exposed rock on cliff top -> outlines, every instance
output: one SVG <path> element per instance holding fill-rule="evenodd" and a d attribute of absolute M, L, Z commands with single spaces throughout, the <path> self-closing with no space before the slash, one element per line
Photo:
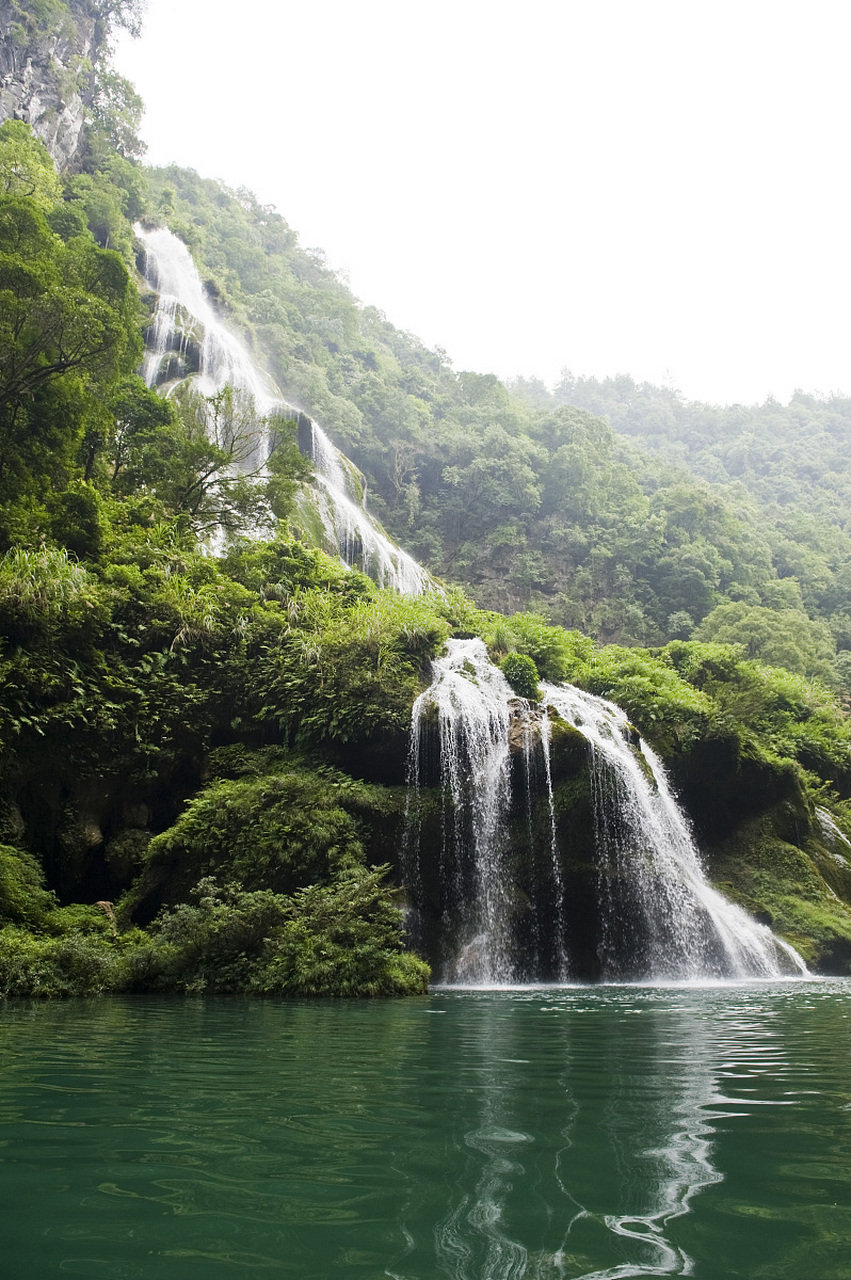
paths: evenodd
<path fill-rule="evenodd" d="M 68 167 L 80 150 L 87 106 L 92 90 L 92 63 L 96 61 L 102 45 L 102 28 L 81 0 L 69 0 L 67 8 L 45 29 L 22 20 L 16 6 L 5 0 L 0 0 L 0 119 L 12 118 L 26 121 L 45 145 L 60 171 Z"/>

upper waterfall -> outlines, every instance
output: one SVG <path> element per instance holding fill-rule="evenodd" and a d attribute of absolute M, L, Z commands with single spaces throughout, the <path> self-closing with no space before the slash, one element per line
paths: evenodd
<path fill-rule="evenodd" d="M 213 395 L 228 384 L 251 397 L 261 420 L 282 413 L 305 424 L 316 484 L 303 486 L 298 503 L 306 527 L 319 533 L 326 549 L 340 556 L 348 567 L 362 569 L 380 585 L 413 596 L 438 588 L 436 583 L 414 559 L 395 545 L 365 508 L 362 479 L 354 466 L 335 446 L 321 427 L 300 409 L 285 400 L 266 373 L 260 370 L 246 347 L 217 316 L 187 246 L 167 228 L 148 229 L 137 223 L 134 230 L 145 250 L 145 277 L 158 296 L 143 366 L 143 376 L 148 386 L 157 386 L 172 379 L 193 376 L 202 394 Z"/>
<path fill-rule="evenodd" d="M 412 903 L 412 932 L 428 947 L 429 920 L 438 937 L 438 963 L 444 981 L 475 985 L 563 979 L 576 971 L 580 942 L 574 933 L 592 936 L 597 975 L 605 979 L 703 980 L 727 978 L 768 978 L 807 971 L 796 951 L 714 889 L 706 879 L 689 825 L 675 799 L 659 759 L 631 728 L 624 712 L 611 703 L 567 685 L 544 685 L 538 706 L 515 695 L 480 640 L 453 640 L 433 666 L 433 681 L 413 707 L 409 774 L 411 823 L 421 823 L 417 798 L 423 785 L 439 786 L 444 800 L 438 867 L 422 856 L 419 832 L 409 833 L 403 867 Z M 581 739 L 591 822 L 591 856 L 586 867 L 560 825 L 561 801 L 551 765 L 551 734 L 559 725 L 570 741 Z M 588 960 L 581 960 L 579 976 L 587 976 Z M 579 764 L 570 785 L 577 791 Z"/>

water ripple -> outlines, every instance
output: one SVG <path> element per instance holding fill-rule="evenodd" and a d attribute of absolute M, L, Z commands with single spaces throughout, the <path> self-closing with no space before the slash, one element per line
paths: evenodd
<path fill-rule="evenodd" d="M 134 1000 L 5 1005 L 0 1016 L 0 1240 L 9 1275 L 204 1280 L 265 1274 L 322 1280 L 337 1274 L 379 1280 L 615 1280 L 623 1277 L 689 1275 L 708 1280 L 759 1280 L 784 1274 L 830 1280 L 846 1275 L 851 1222 L 851 1083 L 848 1075 L 851 984 L 837 981 L 700 988 L 620 987 L 436 993 L 426 999 L 390 1004 Z"/>

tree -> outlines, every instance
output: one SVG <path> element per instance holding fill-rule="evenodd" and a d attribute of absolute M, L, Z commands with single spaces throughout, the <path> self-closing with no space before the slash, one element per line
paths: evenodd
<path fill-rule="evenodd" d="M 111 69 L 100 69 L 90 107 L 91 121 L 100 135 L 102 144 L 121 158 L 128 160 L 141 160 L 147 145 L 139 138 L 139 130 L 144 109 L 143 101 L 130 82 Z"/>
<path fill-rule="evenodd" d="M 29 125 L 22 121 L 6 120 L 0 127 L 0 192 L 9 197 L 29 199 L 40 210 L 45 213 L 56 205 L 61 195 L 59 180 L 52 161 L 45 147 L 35 138 Z"/>
<path fill-rule="evenodd" d="M 694 632 L 695 640 L 742 645 L 750 658 L 756 658 L 769 665 L 780 667 L 801 675 L 817 676 L 835 684 L 836 676 L 831 663 L 836 653 L 827 623 L 812 620 L 801 610 L 787 609 L 774 611 L 761 606 L 750 606 L 743 602 L 725 602 L 715 608 Z"/>
<path fill-rule="evenodd" d="M 119 492 L 129 493 L 143 486 L 155 495 L 169 512 L 185 519 L 199 536 L 206 537 L 221 529 L 232 536 L 249 528 L 271 524 L 271 517 L 286 518 L 298 483 L 310 473 L 310 464 L 297 449 L 295 424 L 278 414 L 268 419 L 258 413 L 252 396 L 228 386 L 210 397 L 185 384 L 166 402 L 134 381 L 126 383 L 116 404 L 118 416 L 113 475 Z"/>
<path fill-rule="evenodd" d="M 142 21 L 145 12 L 147 0 L 85 0 L 91 15 L 111 28 L 117 27 L 128 31 L 132 36 L 140 35 Z"/>
<path fill-rule="evenodd" d="M 138 298 L 127 271 L 117 254 L 98 249 L 88 232 L 70 235 L 66 243 L 52 229 L 33 200 L 8 197 L 0 200 L 0 482 L 0 506 L 5 514 L 26 500 L 42 501 L 49 487 L 63 486 L 76 462 L 76 452 L 85 434 L 90 442 L 107 437 L 111 426 L 106 403 L 113 383 L 133 368 L 140 354 Z"/>

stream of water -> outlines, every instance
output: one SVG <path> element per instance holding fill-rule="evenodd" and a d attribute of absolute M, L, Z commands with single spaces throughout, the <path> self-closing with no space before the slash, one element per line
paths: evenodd
<path fill-rule="evenodd" d="M 441 992 L 404 1002 L 253 1002 L 234 999 L 109 999 L 48 1004 L 8 1003 L 0 1013 L 0 1235 L 4 1274 L 29 1280 L 75 1275 L 90 1280 L 234 1280 L 263 1275 L 325 1280 L 335 1276 L 379 1280 L 624 1280 L 628 1277 L 689 1275 L 702 1280 L 845 1280 L 851 1269 L 851 983 L 835 980 L 713 986 L 620 986 L 533 988 L 496 992 Z"/>

